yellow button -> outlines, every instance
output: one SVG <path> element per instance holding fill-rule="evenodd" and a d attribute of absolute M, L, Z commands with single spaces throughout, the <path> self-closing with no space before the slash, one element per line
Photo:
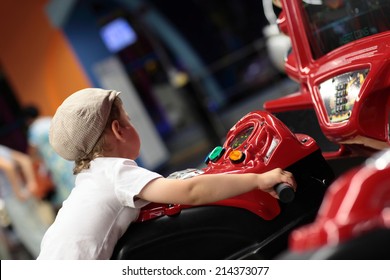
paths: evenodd
<path fill-rule="evenodd" d="M 245 156 L 241 151 L 237 150 L 232 150 L 234 151 L 231 151 L 229 155 L 229 159 L 234 163 L 238 163 L 243 161 L 245 157 Z"/>

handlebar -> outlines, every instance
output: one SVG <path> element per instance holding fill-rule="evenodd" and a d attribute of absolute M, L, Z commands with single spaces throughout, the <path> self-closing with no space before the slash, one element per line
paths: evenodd
<path fill-rule="evenodd" d="M 275 186 L 274 185 L 274 189 L 277 193 L 279 197 L 279 200 L 284 203 L 288 203 L 292 201 L 293 200 L 295 196 L 295 192 L 294 191 L 289 184 L 284 183 L 280 183 Z"/>

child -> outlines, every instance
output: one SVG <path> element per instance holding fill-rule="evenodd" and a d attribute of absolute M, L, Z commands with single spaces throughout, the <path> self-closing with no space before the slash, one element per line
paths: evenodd
<path fill-rule="evenodd" d="M 88 88 L 79 91 L 68 97 L 57 110 L 53 118 L 50 130 L 50 142 L 57 153 L 65 159 L 75 161 L 74 173 L 77 174 L 74 188 L 60 210 L 53 225 L 49 229 L 42 240 L 41 251 L 38 259 L 109 259 L 118 240 L 126 230 L 132 221 L 136 220 L 140 208 L 151 202 L 199 205 L 217 201 L 241 194 L 258 188 L 278 197 L 272 187 L 281 182 L 289 183 L 295 190 L 296 184 L 292 174 L 278 168 L 262 174 L 226 174 L 202 175 L 183 180 L 164 178 L 156 173 L 137 166 L 134 160 L 138 157 L 140 149 L 140 139 L 123 107 L 117 91 L 92 88 Z"/>

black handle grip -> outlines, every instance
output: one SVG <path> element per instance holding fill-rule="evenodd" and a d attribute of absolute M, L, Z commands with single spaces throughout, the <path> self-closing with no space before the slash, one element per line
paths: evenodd
<path fill-rule="evenodd" d="M 279 200 L 284 203 L 288 203 L 292 201 L 294 199 L 295 195 L 295 193 L 293 189 L 289 184 L 284 183 L 280 183 L 275 186 L 274 187 L 274 188 L 277 193 L 279 197 Z"/>

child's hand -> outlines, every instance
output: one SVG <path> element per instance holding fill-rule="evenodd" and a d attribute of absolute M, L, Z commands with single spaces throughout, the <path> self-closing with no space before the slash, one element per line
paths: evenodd
<path fill-rule="evenodd" d="M 286 183 L 292 187 L 295 192 L 296 188 L 296 183 L 292 173 L 281 169 L 282 168 L 277 168 L 270 171 L 260 174 L 259 175 L 259 181 L 258 186 L 260 190 L 267 192 L 271 195 L 276 198 L 279 198 L 277 193 L 274 188 L 277 184 L 282 183 Z"/>

